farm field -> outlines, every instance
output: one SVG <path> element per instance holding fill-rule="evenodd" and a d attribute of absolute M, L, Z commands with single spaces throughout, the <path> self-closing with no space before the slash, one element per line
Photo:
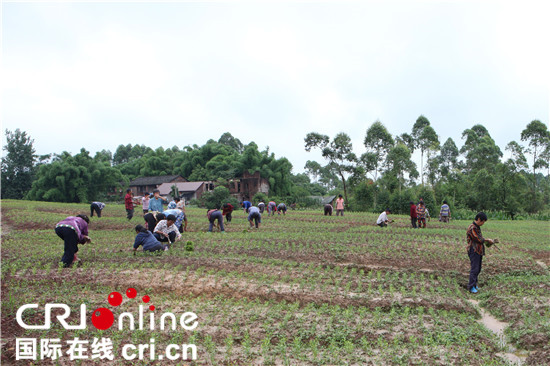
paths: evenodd
<path fill-rule="evenodd" d="M 93 242 L 79 247 L 80 265 L 65 269 L 58 267 L 64 245 L 54 232 L 55 224 L 67 216 L 82 213 L 89 215 L 89 205 L 3 200 L 1 261 L 2 364 L 75 364 L 66 355 L 59 360 L 15 361 L 16 338 L 87 339 L 109 337 L 113 344 L 114 360 L 79 360 L 80 364 L 279 365 L 506 365 L 516 360 L 529 365 L 550 365 L 550 224 L 542 221 L 488 221 L 482 228 L 485 237 L 501 239 L 498 248 L 488 248 L 480 278 L 480 294 L 474 295 L 466 291 L 469 263 L 464 232 L 471 221 L 453 221 L 446 225 L 432 219 L 427 229 L 410 229 L 408 216 L 390 215 L 396 220 L 388 229 L 375 226 L 376 214 L 347 212 L 344 217 L 324 217 L 321 211 L 289 211 L 286 216 L 263 217 L 260 230 L 247 230 L 248 223 L 242 210 L 234 212 L 232 222 L 226 226 L 226 233 L 206 233 L 208 225 L 205 209 L 187 208 L 189 230 L 169 251 L 161 254 L 132 253 L 135 225 L 144 223 L 139 209 L 129 223 L 123 205 L 107 205 L 101 218 L 92 217 L 89 228 Z M 198 325 L 194 331 L 163 329 L 96 329 L 91 322 L 92 310 L 103 307 L 111 308 L 116 318 L 122 311 L 137 314 L 142 295 L 148 295 L 157 314 L 193 312 L 198 316 Z M 87 330 L 67 330 L 54 320 L 50 330 L 25 330 L 16 323 L 16 313 L 21 305 L 39 303 L 39 310 L 25 312 L 27 324 L 43 324 L 45 303 L 64 303 L 72 309 L 69 324 L 78 324 L 80 304 L 87 304 Z M 123 344 L 150 344 L 151 337 L 155 339 L 156 350 L 162 350 L 168 344 L 196 344 L 197 359 L 126 361 L 120 357 Z M 502 338 L 481 323 L 482 313 L 507 325 Z M 108 295 L 114 291 L 124 294 L 122 305 L 115 307 L 108 304 Z M 137 299 L 127 299 L 127 288 L 137 289 Z"/>

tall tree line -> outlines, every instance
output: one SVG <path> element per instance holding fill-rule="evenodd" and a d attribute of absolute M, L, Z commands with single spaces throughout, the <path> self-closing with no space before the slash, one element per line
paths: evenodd
<path fill-rule="evenodd" d="M 277 158 L 267 149 L 261 151 L 253 141 L 246 145 L 229 133 L 224 134 L 216 141 L 211 139 L 201 146 L 195 145 L 191 146 L 153 149 L 142 145 L 119 145 L 114 154 L 107 150 L 98 151 L 93 157 L 84 149 L 74 155 L 66 152 L 50 157 L 47 161 L 36 156 L 32 140 L 25 132 L 18 131 L 6 131 L 7 145 L 3 148 L 8 152 L 2 160 L 2 198 L 9 198 L 67 202 L 84 202 L 101 198 L 109 194 L 115 195 L 123 190 L 132 179 L 144 176 L 181 175 L 191 181 L 217 181 L 223 186 L 230 179 L 242 177 L 245 171 L 252 173 L 259 171 L 262 177 L 269 181 L 271 192 L 279 196 L 288 196 L 294 193 L 299 186 L 310 188 L 309 176 L 304 175 L 297 181 L 292 174 L 292 164 L 285 158 Z"/>
<path fill-rule="evenodd" d="M 389 206 L 395 211 L 405 213 L 408 207 L 408 202 L 422 197 L 432 203 L 435 210 L 442 200 L 447 200 L 455 207 L 462 207 L 474 210 L 490 210 L 505 211 L 513 215 L 518 212 L 539 212 L 550 204 L 550 132 L 545 124 L 537 120 L 530 121 L 521 133 L 520 142 L 512 141 L 504 148 L 511 156 L 505 160 L 503 152 L 483 125 L 477 124 L 463 131 L 462 136 L 463 143 L 460 149 L 450 137 L 443 143 L 427 117 L 421 115 L 415 121 L 410 131 L 394 137 L 380 121 L 376 121 L 366 129 L 364 141 L 366 152 L 359 156 L 354 154 L 350 137 L 341 131 L 334 139 L 317 132 L 308 133 L 304 140 L 306 152 L 316 148 L 321 150 L 325 163 L 308 161 L 305 167 L 307 173 L 313 181 L 324 185 L 332 183 L 332 188 L 342 190 L 350 206 L 359 210 L 380 210 Z M 420 154 L 420 166 L 411 160 L 411 156 L 417 150 Z M 334 176 L 340 177 L 341 184 L 335 183 Z"/>

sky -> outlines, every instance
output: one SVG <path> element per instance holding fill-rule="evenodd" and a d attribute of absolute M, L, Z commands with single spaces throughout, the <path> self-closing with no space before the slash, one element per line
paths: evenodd
<path fill-rule="evenodd" d="M 307 160 L 324 161 L 318 151 L 304 151 L 304 136 L 313 131 L 334 137 L 339 132 L 350 134 L 356 154 L 364 152 L 363 142 L 367 128 L 379 119 L 393 135 L 409 132 L 420 114 L 427 117 L 443 142 L 450 136 L 460 149 L 462 132 L 478 123 L 485 126 L 502 150 L 511 140 L 520 140 L 521 131 L 535 118 L 548 125 L 550 110 L 550 41 L 550 4 L 546 1 L 410 1 L 240 2 L 6 2 L 2 2 L 2 99 L 1 114 L 2 130 L 20 128 L 32 137 L 37 154 L 79 152 L 82 147 L 93 153 L 105 149 L 114 152 L 119 144 L 142 144 L 154 148 L 203 144 L 228 132 L 246 144 L 251 141 L 292 162 L 295 174 L 301 172 Z"/>

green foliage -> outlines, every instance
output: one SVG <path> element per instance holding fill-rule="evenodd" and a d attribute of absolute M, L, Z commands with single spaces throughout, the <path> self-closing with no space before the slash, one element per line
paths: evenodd
<path fill-rule="evenodd" d="M 260 201 L 264 201 L 266 204 L 268 201 L 268 197 L 265 193 L 259 192 L 255 194 L 252 200 L 254 205 L 257 205 Z"/>
<path fill-rule="evenodd" d="M 440 204 L 436 201 L 434 191 L 430 187 L 424 186 L 419 186 L 416 191 L 416 198 L 415 202 L 421 198 L 422 198 L 426 206 L 429 211 L 431 217 L 438 217 L 439 214 Z M 408 201 L 407 204 L 408 206 Z"/>
<path fill-rule="evenodd" d="M 13 132 L 6 130 L 6 135 L 7 145 L 2 148 L 8 153 L 2 157 L 1 170 L 1 192 L 2 198 L 22 199 L 31 187 L 35 171 L 35 162 L 37 159 L 33 145 L 33 140 L 23 131 L 17 129 Z"/>
<path fill-rule="evenodd" d="M 37 179 L 33 182 L 31 190 L 28 193 L 26 197 L 32 200 L 38 200 L 62 202 L 88 202 L 96 198 L 109 192 L 117 196 L 121 190 L 121 184 L 127 184 L 127 179 L 122 175 L 118 169 L 111 167 L 108 163 L 96 160 L 91 157 L 88 151 L 81 149 L 80 153 L 73 156 L 65 152 L 55 158 L 51 164 L 41 165 L 37 173 Z"/>
<path fill-rule="evenodd" d="M 228 188 L 222 186 L 214 187 L 214 190 L 204 193 L 201 197 L 202 206 L 208 209 L 216 209 L 214 208 L 220 209 L 223 204 L 230 198 L 230 192 Z"/>

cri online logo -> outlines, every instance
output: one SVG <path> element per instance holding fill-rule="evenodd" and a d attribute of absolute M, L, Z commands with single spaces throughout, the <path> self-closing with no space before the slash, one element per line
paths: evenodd
<path fill-rule="evenodd" d="M 70 316 L 71 310 L 66 304 L 51 304 L 45 304 L 45 318 L 44 325 L 28 325 L 23 320 L 23 314 L 27 309 L 38 308 L 38 304 L 27 304 L 20 307 L 16 314 L 16 320 L 21 327 L 27 329 L 50 329 L 51 325 L 51 311 L 55 308 L 64 310 L 64 313 L 56 316 L 60 324 L 66 329 L 86 329 L 86 304 L 81 304 L 80 309 L 80 324 L 76 325 L 69 325 L 65 320 Z M 114 323 L 115 318 L 113 312 L 104 306 L 93 311 L 91 317 L 91 321 L 95 328 L 102 330 L 109 329 Z M 191 312 L 185 312 L 180 316 L 179 323 L 182 328 L 186 330 L 194 330 L 197 326 L 197 315 Z M 122 331 L 126 319 L 130 330 L 136 329 L 134 314 L 127 312 L 119 314 L 118 321 L 118 329 Z M 167 321 L 171 321 L 170 329 L 176 330 L 177 320 L 175 314 L 167 312 L 161 315 L 159 320 L 161 331 L 165 329 Z M 108 297 L 108 301 L 111 306 L 116 307 L 122 304 L 123 296 L 118 292 L 111 292 Z M 143 330 L 146 316 L 143 305 L 139 305 L 138 322 L 137 329 Z M 155 305 L 150 305 L 148 314 L 149 318 L 149 329 L 155 330 Z M 133 288 L 126 289 L 126 296 L 130 299 L 136 298 L 138 292 Z M 142 297 L 143 303 L 149 303 L 151 299 L 148 295 Z"/>

